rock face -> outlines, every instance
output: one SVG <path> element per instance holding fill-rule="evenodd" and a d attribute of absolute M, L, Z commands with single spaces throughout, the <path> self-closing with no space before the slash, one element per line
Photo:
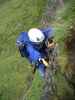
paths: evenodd
<path fill-rule="evenodd" d="M 66 77 L 70 84 L 73 86 L 75 92 L 75 25 L 72 25 L 69 30 L 69 34 L 66 39 L 65 41 L 65 45 L 67 52 L 68 59 L 67 57 L 68 61 L 66 67 L 65 74 L 66 72 Z"/>

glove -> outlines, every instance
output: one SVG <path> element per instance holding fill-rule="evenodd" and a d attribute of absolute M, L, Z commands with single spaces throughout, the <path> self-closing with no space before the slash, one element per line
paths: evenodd
<path fill-rule="evenodd" d="M 47 68 L 49 66 L 48 62 L 43 58 L 39 58 L 39 62 L 42 62 Z"/>

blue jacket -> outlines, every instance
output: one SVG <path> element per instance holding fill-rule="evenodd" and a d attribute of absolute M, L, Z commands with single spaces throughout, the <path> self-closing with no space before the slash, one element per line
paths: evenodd
<path fill-rule="evenodd" d="M 43 49 L 38 48 L 40 47 L 38 46 L 34 43 L 29 40 L 27 32 L 21 32 L 19 36 L 16 41 L 16 45 L 22 44 L 23 46 L 24 44 L 24 47 L 20 49 L 20 51 L 21 55 L 28 58 L 31 63 L 36 63 L 34 64 L 38 63 L 39 59 L 40 58 L 44 58 L 46 55 L 46 53 L 44 49 L 42 48 Z M 41 29 L 41 30 L 43 33 L 45 37 L 45 41 L 46 40 L 49 38 L 53 37 L 53 31 L 51 27 L 49 27 L 45 29 Z M 40 65 L 37 67 L 41 66 L 41 64 L 37 64 Z"/>

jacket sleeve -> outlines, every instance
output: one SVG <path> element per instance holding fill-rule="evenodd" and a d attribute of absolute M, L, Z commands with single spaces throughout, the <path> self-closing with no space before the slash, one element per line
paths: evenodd
<path fill-rule="evenodd" d="M 29 55 L 27 51 L 27 46 L 26 48 L 28 41 L 28 39 L 27 32 L 21 32 L 17 38 L 16 41 L 16 46 L 17 46 L 22 57 L 28 57 Z"/>
<path fill-rule="evenodd" d="M 43 61 L 40 59 L 44 59 L 46 56 L 46 54 L 37 50 L 31 46 L 28 46 L 27 49 L 28 54 L 29 52 L 29 57 L 28 57 L 31 62 L 35 62 L 35 63 Z"/>
<path fill-rule="evenodd" d="M 45 65 L 39 61 L 39 59 L 44 58 L 43 54 L 35 50 L 33 47 L 29 46 L 28 47 L 27 49 L 29 53 L 29 57 L 28 57 L 30 62 L 35 65 L 38 69 L 40 73 L 41 76 L 44 76 L 45 74 Z"/>
<path fill-rule="evenodd" d="M 29 60 L 29 61 L 34 62 L 36 63 L 39 59 L 43 57 L 43 55 L 32 47 L 30 44 L 28 47 L 27 45 L 27 51 L 29 54 L 29 58 L 28 56 Z"/>

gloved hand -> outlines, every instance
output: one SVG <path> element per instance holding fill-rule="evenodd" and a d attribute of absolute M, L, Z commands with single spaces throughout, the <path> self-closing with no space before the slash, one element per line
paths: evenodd
<path fill-rule="evenodd" d="M 47 68 L 49 66 L 48 62 L 43 58 L 39 58 L 39 62 L 42 62 Z"/>

